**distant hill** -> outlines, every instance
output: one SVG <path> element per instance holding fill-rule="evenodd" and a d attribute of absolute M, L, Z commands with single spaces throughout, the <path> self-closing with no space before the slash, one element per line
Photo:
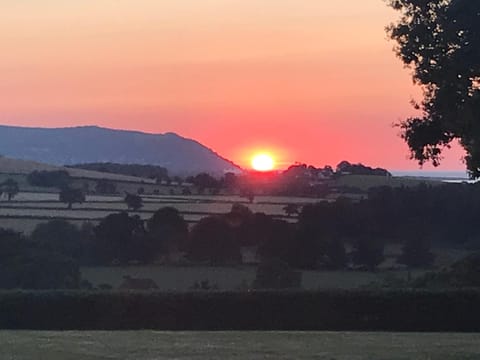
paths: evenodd
<path fill-rule="evenodd" d="M 75 168 L 67 168 L 28 160 L 14 159 L 0 155 L 0 174 L 21 174 L 26 175 L 34 171 L 54 171 L 63 170 L 69 173 L 70 176 L 74 178 L 101 179 L 105 179 L 114 181 L 118 181 L 140 183 L 154 183 L 154 180 L 145 178 L 118 174 L 114 174 Z"/>
<path fill-rule="evenodd" d="M 33 128 L 6 126 L 0 126 L 0 154 L 10 157 L 57 165 L 70 165 L 84 163 L 108 162 L 126 164 L 146 164 L 157 165 L 167 168 L 170 174 L 175 175 L 195 174 L 201 172 L 208 172 L 214 174 L 222 174 L 227 171 L 240 171 L 239 167 L 198 142 L 173 133 L 157 134 L 151 134 L 133 131 L 118 130 L 89 126 L 66 128 Z"/>

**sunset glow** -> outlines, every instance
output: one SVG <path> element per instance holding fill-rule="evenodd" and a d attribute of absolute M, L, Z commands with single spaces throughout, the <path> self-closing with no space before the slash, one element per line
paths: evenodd
<path fill-rule="evenodd" d="M 175 0 L 121 0 L 47 1 L 3 1 L 0 16 L 0 41 L 2 52 L 0 59 L 0 124 L 51 127 L 92 125 L 157 133 L 173 132 L 198 141 L 242 166 L 250 167 L 251 156 L 244 157 L 240 155 L 263 144 L 284 150 L 288 156 L 276 158 L 278 169 L 298 161 L 317 166 L 334 165 L 345 160 L 394 169 L 418 168 L 417 164 L 409 159 L 407 147 L 392 124 L 415 114 L 410 102 L 421 95 L 421 90 L 412 84 L 410 73 L 392 51 L 394 44 L 386 38 L 385 27 L 399 16 L 381 0 L 309 1 L 287 0 L 283 1 Z M 453 150 L 441 166 L 452 169 L 462 169 L 461 153 Z"/>
<path fill-rule="evenodd" d="M 263 153 L 262 154 L 258 154 L 253 157 L 251 163 L 252 168 L 257 171 L 269 171 L 273 170 L 275 166 L 275 162 L 273 158 L 269 154 Z"/>

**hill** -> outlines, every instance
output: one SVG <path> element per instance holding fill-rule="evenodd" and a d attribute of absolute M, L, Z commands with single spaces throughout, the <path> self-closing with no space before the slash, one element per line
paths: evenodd
<path fill-rule="evenodd" d="M 208 172 L 214 174 L 222 174 L 228 171 L 240 171 L 239 167 L 198 142 L 194 140 L 185 138 L 173 133 L 157 134 L 151 134 L 133 131 L 118 130 L 89 126 L 66 128 L 33 128 L 6 126 L 0 126 L 0 154 L 19 159 L 30 160 L 57 165 L 70 165 L 84 163 L 108 162 L 126 164 L 144 164 L 157 165 L 167 168 L 170 174 L 175 175 L 195 174 L 201 172 Z"/>
<path fill-rule="evenodd" d="M 57 166 L 42 163 L 33 161 L 9 158 L 4 156 L 0 156 L 0 174 L 22 175 L 26 175 L 34 171 L 50 171 L 63 170 L 68 172 L 71 177 L 75 178 L 98 179 L 106 179 L 114 181 L 141 183 L 154 183 L 154 180 L 150 179 L 124 175 L 107 173 L 95 171 Z"/>

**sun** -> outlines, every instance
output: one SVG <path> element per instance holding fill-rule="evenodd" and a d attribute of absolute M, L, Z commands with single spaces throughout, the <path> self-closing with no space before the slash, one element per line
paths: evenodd
<path fill-rule="evenodd" d="M 269 171 L 273 170 L 275 166 L 275 162 L 272 156 L 268 154 L 264 153 L 260 153 L 253 156 L 251 160 L 251 165 L 254 170 L 261 171 Z"/>

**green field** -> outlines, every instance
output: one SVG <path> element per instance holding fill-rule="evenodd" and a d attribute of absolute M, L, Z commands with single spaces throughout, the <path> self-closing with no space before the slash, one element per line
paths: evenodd
<path fill-rule="evenodd" d="M 155 281 L 161 291 L 188 291 L 196 281 L 208 280 L 210 284 L 216 284 L 220 290 L 234 290 L 240 288 L 246 284 L 251 285 L 256 276 L 256 266 L 222 267 L 196 266 L 152 266 L 133 266 L 123 267 L 119 266 L 99 267 L 81 267 L 82 278 L 87 280 L 95 286 L 102 284 L 109 284 L 115 288 L 119 286 L 123 280 L 123 276 L 127 275 L 140 278 L 150 278 Z M 407 271 L 360 272 L 350 271 L 302 271 L 302 288 L 309 290 L 328 289 L 353 289 L 372 284 L 374 282 L 381 282 L 385 277 L 392 276 L 407 279 Z M 413 276 L 423 273 L 418 270 Z"/>
<path fill-rule="evenodd" d="M 480 334 L 438 333 L 379 333 L 345 332 L 157 332 L 153 331 L 107 332 L 98 332 L 0 331 L 1 359 L 10 360 L 112 360 L 116 359 L 131 360 L 195 359 L 199 360 L 250 359 L 265 359 L 280 360 L 284 359 L 367 360 L 385 359 L 404 360 L 433 360 L 437 359 L 448 360 L 456 359 L 461 360 L 480 359 Z"/>

